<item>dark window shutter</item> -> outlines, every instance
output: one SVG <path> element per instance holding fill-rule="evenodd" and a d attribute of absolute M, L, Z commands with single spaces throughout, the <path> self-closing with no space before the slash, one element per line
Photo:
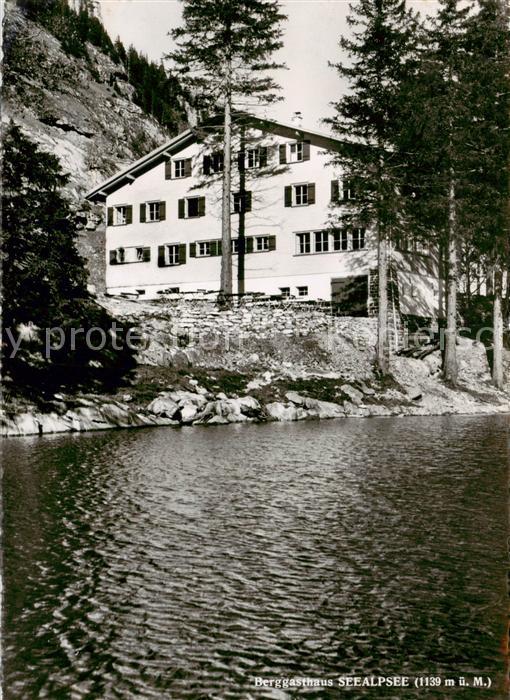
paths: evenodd
<path fill-rule="evenodd" d="M 181 265 L 186 263 L 186 244 L 180 244 L 179 247 L 179 264 L 181 264 Z"/>
<path fill-rule="evenodd" d="M 239 213 L 241 209 L 240 202 L 241 201 L 240 194 L 236 192 L 237 193 L 233 193 L 233 209 L 234 213 Z"/>
<path fill-rule="evenodd" d="M 253 251 L 253 237 L 250 236 L 245 239 L 246 247 L 245 245 L 246 253 L 252 253 Z"/>
<path fill-rule="evenodd" d="M 222 254 L 222 241 L 220 240 L 216 242 L 216 254 L 217 256 L 221 256 Z"/>
<path fill-rule="evenodd" d="M 192 173 L 192 160 L 191 158 L 187 158 L 184 162 L 184 176 L 186 177 L 190 177 Z"/>
<path fill-rule="evenodd" d="M 191 243 L 189 244 L 190 250 L 189 255 L 194 258 L 195 256 L 196 258 L 196 243 Z"/>
<path fill-rule="evenodd" d="M 280 164 L 285 164 L 286 162 L 286 144 L 283 144 L 279 146 L 279 158 Z"/>
<path fill-rule="evenodd" d="M 251 211 L 252 205 L 252 195 L 251 191 L 246 191 L 244 195 L 244 211 L 247 212 Z"/>
<path fill-rule="evenodd" d="M 239 171 L 242 172 L 245 170 L 245 153 L 246 152 L 243 151 L 239 152 L 237 158 Z"/>
<path fill-rule="evenodd" d="M 208 175 L 210 174 L 211 166 L 211 157 L 209 156 L 204 156 L 203 159 L 203 171 L 204 175 Z"/>
<path fill-rule="evenodd" d="M 184 219 L 185 217 L 185 200 L 183 199 L 179 199 L 178 202 L 178 218 L 180 219 Z"/>
<path fill-rule="evenodd" d="M 165 247 L 164 245 L 160 245 L 159 247 L 158 245 L 158 267 L 164 267 L 165 265 Z"/>
<path fill-rule="evenodd" d="M 198 216 L 204 216 L 205 214 L 205 197 L 199 197 L 198 206 Z"/>
<path fill-rule="evenodd" d="M 285 207 L 291 207 L 292 205 L 292 186 L 286 186 L 284 192 Z"/>
<path fill-rule="evenodd" d="M 315 183 L 309 183 L 308 186 L 308 205 L 315 204 L 315 198 L 316 188 Z"/>
<path fill-rule="evenodd" d="M 117 263 L 117 255 L 116 250 L 110 250 L 109 255 L 109 259 L 110 265 L 118 264 Z"/>
<path fill-rule="evenodd" d="M 172 160 L 169 159 L 165 161 L 165 179 L 167 180 L 172 178 L 172 164 L 173 166 Z"/>
<path fill-rule="evenodd" d="M 310 141 L 303 141 L 303 161 L 309 160 L 310 158 Z"/>
<path fill-rule="evenodd" d="M 143 250 L 143 262 L 149 262 L 151 258 L 151 251 L 150 247 L 144 247 Z"/>
<path fill-rule="evenodd" d="M 272 235 L 268 237 L 269 247 L 269 251 L 274 251 L 276 248 L 276 236 Z"/>
<path fill-rule="evenodd" d="M 260 165 L 261 167 L 265 167 L 267 166 L 268 156 L 268 151 L 267 147 L 260 147 L 259 152 L 259 159 Z"/>
<path fill-rule="evenodd" d="M 131 224 L 133 220 L 133 209 L 132 205 L 128 205 L 126 208 L 126 224 Z"/>
<path fill-rule="evenodd" d="M 147 204 L 143 203 L 141 204 L 140 205 L 140 222 L 142 223 L 146 222 L 146 205 Z"/>
<path fill-rule="evenodd" d="M 339 198 L 339 181 L 336 179 L 331 181 L 331 201 L 334 202 L 338 202 Z"/>
<path fill-rule="evenodd" d="M 159 219 L 160 221 L 164 221 L 166 217 L 166 203 L 165 201 L 161 201 L 159 205 Z"/>
<path fill-rule="evenodd" d="M 108 226 L 112 226 L 113 224 L 113 207 L 108 207 L 107 212 L 107 224 Z"/>

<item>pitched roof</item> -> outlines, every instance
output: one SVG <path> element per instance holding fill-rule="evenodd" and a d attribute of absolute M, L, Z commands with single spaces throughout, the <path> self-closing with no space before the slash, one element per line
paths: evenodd
<path fill-rule="evenodd" d="M 201 129 L 188 129 L 161 146 L 155 149 L 91 190 L 87 193 L 86 198 L 93 201 L 105 199 L 108 194 L 131 181 L 140 175 L 199 139 L 198 133 Z M 309 130 L 295 124 L 286 124 L 272 120 L 239 113 L 236 118 L 237 123 L 242 122 L 246 125 L 287 138 L 294 139 L 307 140 L 317 147 L 332 151 L 340 151 L 344 142 L 326 134 Z M 213 119 L 207 126 L 213 126 L 219 122 Z"/>

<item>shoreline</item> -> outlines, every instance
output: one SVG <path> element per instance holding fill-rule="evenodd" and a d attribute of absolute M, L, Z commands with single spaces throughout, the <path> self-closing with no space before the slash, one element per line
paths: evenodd
<path fill-rule="evenodd" d="M 423 403 L 424 397 L 417 397 L 404 404 L 387 405 L 372 392 L 362 398 L 354 393 L 362 391 L 350 386 L 352 397 L 342 404 L 317 399 L 291 391 L 286 392 L 284 401 L 262 403 L 252 395 L 227 397 L 223 392 L 213 397 L 200 387 L 193 387 L 199 391 L 173 390 L 161 392 L 145 407 L 131 407 L 128 402 L 89 396 L 77 397 L 60 401 L 60 411 L 44 412 L 28 406 L 9 411 L 9 407 L 3 409 L 0 418 L 0 438 L 10 438 L 42 436 L 69 433 L 82 433 L 121 429 L 199 426 L 238 424 L 258 424 L 270 422 L 296 422 L 310 420 L 329 420 L 347 418 L 397 417 L 510 415 L 510 404 L 478 401 L 465 406 L 437 402 L 434 407 Z M 363 402 L 369 395 L 372 402 Z"/>

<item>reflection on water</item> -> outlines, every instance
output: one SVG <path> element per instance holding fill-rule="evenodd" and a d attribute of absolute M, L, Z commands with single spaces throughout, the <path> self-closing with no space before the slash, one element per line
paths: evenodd
<path fill-rule="evenodd" d="M 502 697 L 504 663 L 500 648 L 506 616 L 507 418 L 378 419 L 205 428 L 140 430 L 4 442 L 5 698 L 205 698 L 292 697 L 291 691 L 263 692 L 253 686 L 253 677 L 337 676 L 341 674 L 487 676 L 498 686 L 482 696 Z M 342 690 L 308 691 L 307 698 L 340 697 Z M 402 697 L 403 692 L 376 690 L 368 696 Z M 426 694 L 448 698 L 458 691 L 443 688 Z M 480 697 L 481 690 L 462 690 L 463 697 Z M 349 697 L 365 697 L 360 689 Z M 411 690 L 405 697 L 424 694 Z"/>

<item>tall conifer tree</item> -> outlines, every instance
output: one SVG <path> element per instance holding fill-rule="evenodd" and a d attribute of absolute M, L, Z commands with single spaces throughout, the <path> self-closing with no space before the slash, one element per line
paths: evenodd
<path fill-rule="evenodd" d="M 222 113 L 223 120 L 222 229 L 222 249 L 220 295 L 223 299 L 232 294 L 231 203 L 232 124 L 233 113 L 238 109 L 243 109 L 247 98 L 259 105 L 277 100 L 277 86 L 269 71 L 282 67 L 270 59 L 272 54 L 282 46 L 282 31 L 281 24 L 285 17 L 281 12 L 277 0 L 183 0 L 183 25 L 171 32 L 177 46 L 167 57 L 173 61 L 183 86 L 192 97 L 193 106 L 199 115 L 209 115 L 214 112 Z"/>
<path fill-rule="evenodd" d="M 388 314 L 388 259 L 390 240 L 398 235 L 402 226 L 400 200 L 402 170 L 397 146 L 399 135 L 399 116 L 401 109 L 401 86 L 415 51 L 416 17 L 406 9 L 405 0 L 363 0 L 350 6 L 348 22 L 353 31 L 352 38 L 341 37 L 340 47 L 347 55 L 346 61 L 335 65 L 339 73 L 349 84 L 349 92 L 335 104 L 336 116 L 328 121 L 338 134 L 359 147 L 344 148 L 336 159 L 336 163 L 354 186 L 356 197 L 348 202 L 349 208 L 341 218 L 346 222 L 368 225 L 374 229 L 377 236 L 379 289 L 377 363 L 380 371 L 386 375 L 389 370 Z"/>

